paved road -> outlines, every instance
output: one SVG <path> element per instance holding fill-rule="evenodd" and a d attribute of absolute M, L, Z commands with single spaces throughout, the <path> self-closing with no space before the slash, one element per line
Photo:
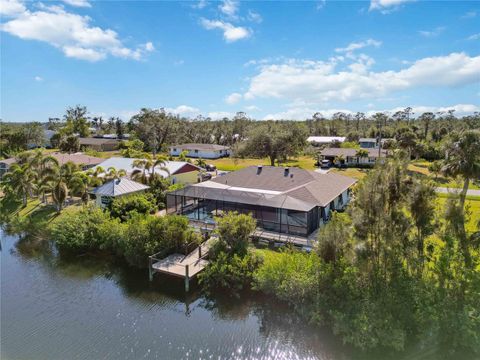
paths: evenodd
<path fill-rule="evenodd" d="M 437 187 L 436 190 L 436 192 L 443 193 L 450 193 L 457 192 L 461 191 L 461 189 L 455 188 Z M 467 195 L 480 196 L 480 190 L 477 190 L 471 189 L 467 191 Z"/>

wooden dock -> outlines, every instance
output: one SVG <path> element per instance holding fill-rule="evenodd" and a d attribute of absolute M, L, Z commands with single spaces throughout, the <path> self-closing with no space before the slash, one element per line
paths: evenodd
<path fill-rule="evenodd" d="M 208 255 L 208 251 L 212 242 L 210 238 L 187 255 L 175 253 L 161 259 L 157 258 L 157 253 L 149 257 L 149 277 L 152 281 L 154 273 L 163 273 L 184 278 L 185 280 L 185 288 L 187 292 L 189 289 L 189 281 L 206 267 L 209 262 L 205 259 Z"/>

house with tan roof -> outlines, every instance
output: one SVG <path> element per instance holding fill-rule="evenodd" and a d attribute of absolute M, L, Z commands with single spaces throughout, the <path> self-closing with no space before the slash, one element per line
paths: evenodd
<path fill-rule="evenodd" d="M 214 217 L 227 211 L 234 211 L 251 214 L 257 221 L 258 227 L 269 232 L 289 234 L 297 236 L 307 237 L 313 233 L 325 222 L 329 219 L 331 211 L 343 209 L 350 200 L 350 190 L 357 180 L 342 175 L 330 173 L 323 174 L 298 168 L 289 168 L 266 166 L 251 166 L 201 183 L 195 184 L 167 194 L 167 214 L 183 214 L 193 222 L 199 222 L 207 224 L 214 224 Z"/>
<path fill-rule="evenodd" d="M 81 166 L 82 170 L 86 170 L 95 166 L 99 164 L 105 160 L 103 159 L 87 155 L 81 152 L 77 153 L 70 154 L 68 153 L 54 152 L 47 155 L 54 157 L 58 162 L 60 166 L 68 162 L 72 162 L 75 164 Z M 11 165 L 12 164 L 17 162 L 17 158 L 11 158 L 0 160 L 0 178 L 4 173 L 8 171 Z"/>

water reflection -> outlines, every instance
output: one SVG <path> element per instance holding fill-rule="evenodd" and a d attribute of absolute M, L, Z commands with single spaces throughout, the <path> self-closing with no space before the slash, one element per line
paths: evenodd
<path fill-rule="evenodd" d="M 149 283 L 147 271 L 130 268 L 108 256 L 90 256 L 60 257 L 49 243 L 7 235 L 0 230 L 1 244 L 1 359 L 140 359 L 189 359 L 193 358 L 240 359 L 416 359 L 434 359 L 438 357 L 432 349 L 415 348 L 400 356 L 382 352 L 366 355 L 343 346 L 328 330 L 308 325 L 281 303 L 256 293 L 245 294 L 239 299 L 219 294 L 209 298 L 204 297 L 194 282 L 189 293 L 185 293 L 182 279 L 158 275 Z"/>
<path fill-rule="evenodd" d="M 159 275 L 150 284 L 146 271 L 129 268 L 108 257 L 79 256 L 68 258 L 58 256 L 49 244 L 27 239 L 20 239 L 1 233 L 2 237 L 1 270 L 1 316 L 1 359 L 136 359 L 140 358 L 157 359 L 217 358 L 256 359 L 343 359 L 345 349 L 327 334 L 304 325 L 288 309 L 261 296 L 253 294 L 237 299 L 220 296 L 207 300 L 194 283 L 189 293 L 184 293 L 183 280 Z"/>

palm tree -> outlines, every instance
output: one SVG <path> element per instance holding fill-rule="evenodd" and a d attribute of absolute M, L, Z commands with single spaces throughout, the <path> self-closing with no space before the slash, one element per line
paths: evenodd
<path fill-rule="evenodd" d="M 7 193 L 9 193 L 15 196 L 21 196 L 24 208 L 27 204 L 28 197 L 32 194 L 33 181 L 35 176 L 35 174 L 30 167 L 28 163 L 20 164 L 14 163 L 16 164 L 12 164 L 8 172 L 3 175 L 2 184 Z"/>
<path fill-rule="evenodd" d="M 83 172 L 78 172 L 73 175 L 75 176 L 70 180 L 70 188 L 72 193 L 78 195 L 82 200 L 85 205 L 88 204 L 89 196 L 88 191 L 93 179 L 94 178 L 89 176 Z"/>
<path fill-rule="evenodd" d="M 369 156 L 369 154 L 367 150 L 363 149 L 358 149 L 360 150 L 357 150 L 355 155 L 357 158 L 357 164 L 361 163 L 360 162 L 360 158 L 364 158 Z"/>
<path fill-rule="evenodd" d="M 66 184 L 63 180 L 59 179 L 59 181 L 55 182 L 55 183 L 52 189 L 52 194 L 53 200 L 56 205 L 57 209 L 57 212 L 60 213 L 63 208 L 63 205 L 66 199 L 68 193 L 68 189 Z"/>
<path fill-rule="evenodd" d="M 469 186 L 471 180 L 480 178 L 480 131 L 476 130 L 470 130 L 464 132 L 458 136 L 455 136 L 453 140 L 447 146 L 446 157 L 442 171 L 445 175 L 454 177 L 459 176 L 463 177 L 463 187 L 460 196 L 460 215 L 464 225 L 460 227 L 459 239 L 464 255 L 466 265 L 471 267 L 471 257 L 468 248 L 466 231 L 464 226 L 465 218 L 464 206 Z"/>
<path fill-rule="evenodd" d="M 90 184 L 93 186 L 98 186 L 102 184 L 105 179 L 102 175 L 106 176 L 104 168 L 100 166 L 97 166 L 93 169 L 91 169 L 87 170 L 86 174 L 90 177 Z"/>
<path fill-rule="evenodd" d="M 133 180 L 141 182 L 145 184 L 151 183 L 157 178 L 162 176 L 156 173 L 156 169 L 166 172 L 169 176 L 170 173 L 167 167 L 165 166 L 167 162 L 166 158 L 162 156 L 157 156 L 154 160 L 150 157 L 143 159 L 138 159 L 133 162 L 133 167 L 137 168 L 132 172 L 131 176 Z"/>
<path fill-rule="evenodd" d="M 117 170 L 117 169 L 113 167 L 109 167 L 105 175 L 105 181 L 108 181 L 121 178 L 122 177 L 126 176 L 127 172 L 123 169 L 121 169 Z"/>

